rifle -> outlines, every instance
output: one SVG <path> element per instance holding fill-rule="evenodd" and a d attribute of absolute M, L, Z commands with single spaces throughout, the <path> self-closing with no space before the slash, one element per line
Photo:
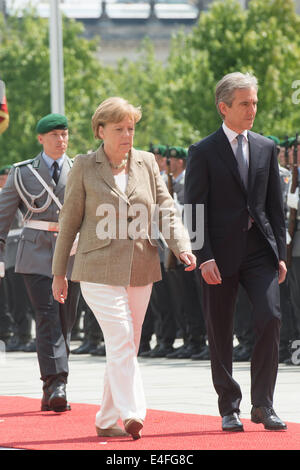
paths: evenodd
<path fill-rule="evenodd" d="M 285 149 L 284 155 L 285 163 L 285 167 L 288 169 L 290 169 L 289 158 L 289 146 L 288 137 L 287 135 L 285 141 L 284 145 Z"/>
<path fill-rule="evenodd" d="M 170 155 L 169 148 L 167 145 L 166 156 L 167 160 L 167 164 L 168 190 L 172 198 L 174 198 L 173 181 L 173 175 L 171 171 Z M 173 252 L 169 249 L 168 248 L 168 253 L 166 265 L 166 270 L 171 270 L 176 268 L 177 264 L 177 259 Z"/>
<path fill-rule="evenodd" d="M 292 258 L 293 239 L 296 228 L 297 216 L 297 209 L 290 208 L 290 212 L 288 226 L 288 232 L 291 238 L 291 241 L 289 245 L 287 245 L 287 264 L 288 268 L 291 264 Z M 292 177 L 290 192 L 295 194 L 298 184 L 298 134 L 297 134 L 294 142 L 293 153 L 293 161 L 291 165 Z"/>

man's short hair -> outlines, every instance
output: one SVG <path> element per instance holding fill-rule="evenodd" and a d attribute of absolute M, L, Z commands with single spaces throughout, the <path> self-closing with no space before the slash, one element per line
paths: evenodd
<path fill-rule="evenodd" d="M 258 83 L 257 78 L 253 75 L 249 73 L 244 74 L 240 72 L 234 72 L 226 75 L 217 83 L 215 93 L 215 102 L 217 110 L 223 120 L 225 116 L 220 112 L 219 105 L 220 102 L 224 102 L 229 108 L 232 104 L 235 90 L 238 89 L 245 89 L 254 88 L 258 91 Z"/>

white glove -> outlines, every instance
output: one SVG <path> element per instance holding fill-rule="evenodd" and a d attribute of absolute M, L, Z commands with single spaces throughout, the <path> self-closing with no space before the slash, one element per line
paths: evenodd
<path fill-rule="evenodd" d="M 292 239 L 291 238 L 290 234 L 289 233 L 287 229 L 286 232 L 286 244 L 288 245 L 290 244 Z"/>
<path fill-rule="evenodd" d="M 3 278 L 5 275 L 5 264 L 4 262 L 0 262 L 0 278 Z"/>
<path fill-rule="evenodd" d="M 287 196 L 287 204 L 290 208 L 294 209 L 298 209 L 299 195 L 299 187 L 297 187 L 295 193 L 291 193 L 289 192 Z"/>

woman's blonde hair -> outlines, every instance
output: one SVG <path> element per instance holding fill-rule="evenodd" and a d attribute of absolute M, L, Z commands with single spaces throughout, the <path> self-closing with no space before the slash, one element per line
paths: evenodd
<path fill-rule="evenodd" d="M 94 135 L 96 139 L 100 139 L 98 132 L 99 126 L 104 126 L 108 123 L 117 123 L 121 121 L 127 117 L 131 117 L 135 124 L 141 119 L 142 115 L 141 107 L 136 107 L 131 104 L 126 100 L 120 97 L 110 97 L 101 103 L 96 110 L 92 118 L 92 128 Z"/>

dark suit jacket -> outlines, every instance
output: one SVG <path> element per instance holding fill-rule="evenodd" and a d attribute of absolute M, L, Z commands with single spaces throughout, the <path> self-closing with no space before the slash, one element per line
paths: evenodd
<path fill-rule="evenodd" d="M 210 259 L 214 258 L 223 276 L 230 276 L 238 270 L 245 252 L 249 213 L 271 247 L 275 262 L 278 266 L 278 260 L 286 260 L 286 238 L 282 196 L 280 186 L 280 182 L 276 148 L 271 140 L 253 132 L 248 131 L 249 147 L 249 171 L 248 192 L 244 187 L 240 177 L 236 160 L 230 144 L 221 126 L 215 133 L 190 147 L 186 171 L 185 188 L 185 204 L 200 204 L 204 204 L 204 247 L 195 253 L 200 264 Z"/>

